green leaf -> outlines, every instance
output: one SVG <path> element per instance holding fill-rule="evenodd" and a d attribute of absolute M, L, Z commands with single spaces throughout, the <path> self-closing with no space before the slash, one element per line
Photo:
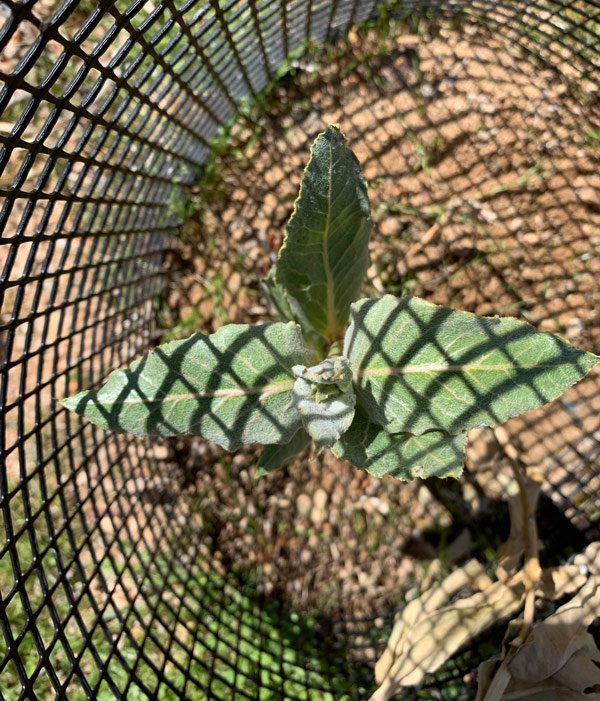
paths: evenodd
<path fill-rule="evenodd" d="M 274 470 L 285 467 L 289 463 L 303 450 L 311 443 L 311 438 L 302 427 L 294 435 L 289 443 L 281 445 L 266 445 L 260 456 L 256 477 L 261 477 Z"/>
<path fill-rule="evenodd" d="M 351 304 L 359 295 L 361 285 L 369 263 L 368 244 L 372 224 L 369 214 L 369 203 L 365 183 L 356 158 L 346 144 L 345 138 L 336 126 L 330 126 L 314 142 L 295 208 L 287 228 L 276 271 L 277 283 L 283 286 L 289 303 L 296 317 L 306 323 L 329 342 L 341 339 L 348 319 Z"/>
<path fill-rule="evenodd" d="M 277 265 L 273 264 L 266 277 L 261 279 L 261 287 L 263 292 L 268 298 L 273 308 L 273 310 L 282 320 L 298 322 L 291 307 L 286 299 L 283 287 L 276 282 L 276 273 Z"/>
<path fill-rule="evenodd" d="M 462 472 L 466 434 L 451 435 L 442 431 L 433 431 L 417 436 L 406 433 L 389 434 L 370 420 L 363 408 L 357 407 L 354 420 L 351 426 L 332 447 L 334 454 L 349 461 L 356 466 L 365 469 L 378 478 L 388 474 L 396 479 L 405 480 L 434 476 L 441 477 L 459 477 Z"/>
<path fill-rule="evenodd" d="M 318 450 L 331 445 L 350 427 L 354 416 L 355 397 L 351 382 L 351 371 L 346 358 L 339 357 L 327 358 L 317 365 L 309 368 L 299 365 L 294 367 L 293 371 L 297 378 L 293 391 L 294 401 L 301 413 L 303 425 L 314 441 Z"/>
<path fill-rule="evenodd" d="M 314 441 L 319 451 L 328 446 L 332 445 L 350 425 L 354 416 L 355 396 L 351 386 L 347 391 L 342 393 L 336 388 L 329 394 L 315 394 L 311 384 L 299 377 L 294 386 L 294 401 L 301 413 L 303 425 Z"/>
<path fill-rule="evenodd" d="M 300 314 L 296 314 L 292 308 L 287 298 L 283 287 L 276 282 L 276 274 L 277 266 L 275 263 L 271 268 L 267 276 L 261 280 L 261 287 L 263 292 L 267 297 L 271 304 L 276 315 L 284 321 L 293 321 L 301 326 L 304 337 L 307 342 L 316 349 L 323 353 L 326 342 L 324 338 L 316 332 L 304 317 Z"/>
<path fill-rule="evenodd" d="M 352 370 L 348 361 L 344 356 L 332 356 L 326 358 L 316 365 L 312 367 L 307 367 L 299 365 L 292 368 L 294 375 L 316 385 L 315 390 L 323 389 L 330 385 L 335 385 L 340 391 L 344 392 L 348 390 L 352 383 Z"/>
<path fill-rule="evenodd" d="M 314 352 L 304 343 L 299 325 L 291 323 L 273 323 L 258 326 L 228 325 L 209 336 L 197 334 L 187 339 L 163 345 L 133 363 L 130 368 L 113 372 L 104 386 L 98 390 L 83 392 L 62 401 L 64 405 L 104 428 L 141 435 L 167 435 L 188 434 L 202 436 L 229 450 L 251 443 L 284 443 L 289 441 L 301 426 L 301 417 L 293 402 L 293 365 L 314 361 Z"/>
<path fill-rule="evenodd" d="M 477 426 L 498 424 L 510 417 L 549 402 L 581 378 L 600 361 L 600 357 L 576 349 L 557 335 L 536 332 L 530 325 L 511 318 L 485 318 L 435 305 L 420 299 L 387 296 L 377 300 L 362 300 L 352 305 L 352 321 L 345 338 L 344 353 L 352 365 L 358 402 L 366 409 L 371 419 L 390 433 L 408 432 L 418 434 L 434 429 L 442 429 L 454 434 Z"/>

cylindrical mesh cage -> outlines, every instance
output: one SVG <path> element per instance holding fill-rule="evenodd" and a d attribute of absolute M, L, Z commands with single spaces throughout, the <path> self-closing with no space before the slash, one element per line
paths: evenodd
<path fill-rule="evenodd" d="M 326 453 L 311 461 L 305 453 L 287 469 L 256 480 L 256 448 L 229 454 L 200 439 L 150 440 L 106 432 L 62 408 L 59 399 L 98 384 L 163 339 L 213 331 L 226 322 L 260 322 L 269 318 L 259 283 L 275 257 L 315 135 L 337 122 L 356 152 L 367 180 L 374 222 L 368 292 L 411 294 L 467 311 L 519 317 L 588 351 L 600 353 L 600 2 L 572 0 L 377 3 L 369 0 L 0 0 L 0 301 L 0 505 L 4 538 L 0 551 L 0 699 L 366 699 L 375 688 L 373 667 L 391 629 L 394 613 L 412 596 L 472 556 L 493 567 L 498 547 L 508 535 L 509 466 L 490 429 L 471 430 L 464 476 L 459 481 L 375 479 Z M 550 405 L 510 421 L 505 429 L 524 462 L 544 475 L 538 515 L 542 564 L 559 564 L 599 536 L 600 397 L 597 370 Z M 499 624 L 470 640 L 400 698 L 474 698 L 476 665 L 500 650 L 504 628 Z"/>

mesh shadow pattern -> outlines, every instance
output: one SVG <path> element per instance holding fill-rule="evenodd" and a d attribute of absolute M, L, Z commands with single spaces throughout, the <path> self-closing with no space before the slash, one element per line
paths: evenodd
<path fill-rule="evenodd" d="M 390 630 L 393 610 L 419 574 L 411 562 L 434 555 L 440 540 L 471 530 L 479 545 L 496 546 L 507 517 L 491 507 L 502 499 L 506 466 L 490 431 L 473 431 L 463 486 L 430 484 L 423 490 L 369 480 L 340 463 L 297 464 L 258 483 L 250 476 L 257 452 L 249 448 L 233 458 L 198 440 L 149 441 L 105 432 L 61 409 L 55 400 L 100 383 L 109 371 L 128 364 L 170 331 L 213 331 L 225 321 L 263 321 L 267 314 L 257 286 L 275 256 L 313 137 L 329 123 L 339 121 L 365 169 L 375 221 L 369 291 L 413 294 L 478 313 L 520 316 L 542 330 L 557 331 L 588 351 L 600 348 L 600 211 L 599 6 L 593 2 L 409 2 L 387 6 L 363 0 L 104 1 L 0 0 L 0 406 L 0 506 L 4 535 L 0 549 L 0 699 L 363 699 L 374 689 L 373 666 Z M 511 421 L 506 428 L 528 463 L 545 468 L 539 519 L 549 564 L 599 536 L 600 440 L 599 373 L 593 374 L 552 406 Z M 503 631 L 494 631 L 459 653 L 423 685 L 420 698 L 473 697 L 473 668 L 498 649 Z M 336 483 L 349 495 L 361 494 L 360 517 L 375 526 L 351 530 L 334 497 Z M 401 511 L 413 497 L 425 513 L 442 514 L 433 544 L 413 534 L 425 523 Z M 330 519 L 289 517 L 307 491 L 315 505 L 318 489 L 325 492 Z M 329 564 L 344 558 L 343 541 L 358 560 L 319 590 Z M 242 111 L 212 178 L 211 145 Z M 275 554 L 270 534 L 284 516 L 296 531 Z M 388 519 L 390 507 L 410 519 L 399 555 L 399 522 Z M 389 32 L 394 17 L 404 22 L 400 32 Z M 185 203 L 200 201 L 201 216 Z"/>

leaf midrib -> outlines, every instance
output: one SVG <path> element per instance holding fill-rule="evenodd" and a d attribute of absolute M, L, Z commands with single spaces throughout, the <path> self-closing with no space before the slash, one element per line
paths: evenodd
<path fill-rule="evenodd" d="M 399 367 L 388 367 L 354 371 L 354 378 L 385 376 L 420 373 L 443 372 L 497 371 L 501 371 L 519 369 L 547 369 L 565 366 L 571 367 L 572 363 L 566 362 L 561 363 L 541 364 L 536 363 L 530 364 L 518 364 L 484 365 L 469 364 L 465 365 L 443 365 L 437 364 L 431 365 Z"/>
<path fill-rule="evenodd" d="M 137 399 L 117 400 L 109 402 L 103 402 L 103 404 L 117 405 L 136 404 L 148 404 L 158 402 L 163 403 L 176 401 L 223 397 L 232 398 L 258 394 L 263 394 L 269 396 L 292 390 L 294 385 L 294 380 L 257 387 L 237 389 L 220 389 L 205 393 L 192 393 L 177 395 L 170 395 L 166 394 L 150 399 Z"/>
<path fill-rule="evenodd" d="M 323 234 L 322 252 L 326 279 L 328 324 L 327 326 L 328 340 L 331 341 L 337 332 L 337 319 L 335 310 L 334 287 L 333 275 L 329 261 L 328 248 L 328 239 L 330 227 L 331 213 L 332 180 L 333 158 L 333 146 L 329 143 L 329 159 L 330 161 L 328 173 L 327 214 L 326 215 L 325 228 Z"/>

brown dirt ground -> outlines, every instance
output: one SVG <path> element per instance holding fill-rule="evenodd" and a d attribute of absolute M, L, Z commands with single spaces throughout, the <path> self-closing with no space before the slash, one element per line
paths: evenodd
<path fill-rule="evenodd" d="M 177 336 L 192 330 L 210 332 L 227 322 L 263 322 L 269 315 L 258 285 L 276 256 L 314 137 L 330 123 L 339 123 L 358 157 L 367 178 L 375 226 L 371 244 L 372 265 L 365 290 L 417 295 L 430 301 L 486 315 L 518 316 L 542 330 L 559 332 L 582 349 L 600 351 L 600 176 L 598 170 L 600 112 L 593 106 L 599 86 L 587 80 L 574 95 L 564 75 L 503 38 L 470 24 L 458 29 L 426 30 L 417 37 L 396 29 L 384 40 L 373 32 L 354 32 L 346 44 L 299 65 L 270 95 L 258 113 L 234 127 L 231 142 L 216 159 L 186 230 L 167 300 Z M 327 453 L 313 462 L 303 455 L 288 469 L 254 481 L 254 448 L 230 456 L 198 440 L 180 439 L 167 447 L 177 460 L 180 483 L 194 495 L 193 517 L 206 533 L 206 553 L 216 567 L 233 570 L 269 595 L 284 597 L 300 608 L 367 616 L 389 606 L 418 581 L 439 552 L 448 565 L 476 550 L 477 533 L 455 540 L 450 511 L 431 495 L 437 490 L 429 483 L 378 480 Z M 556 402 L 506 424 L 525 462 L 543 468 L 545 493 L 581 528 L 598 519 L 600 376 L 596 371 Z M 471 431 L 465 477 L 454 490 L 474 521 L 489 518 L 491 505 L 504 496 L 508 468 L 489 429 Z"/>

